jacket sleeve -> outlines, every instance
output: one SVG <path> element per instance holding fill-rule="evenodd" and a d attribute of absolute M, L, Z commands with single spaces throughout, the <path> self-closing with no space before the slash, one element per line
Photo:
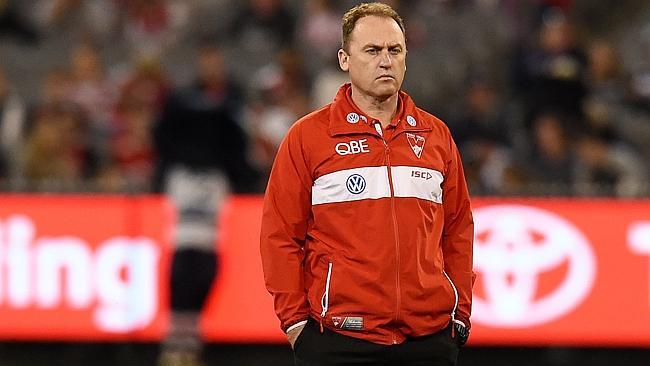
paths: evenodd
<path fill-rule="evenodd" d="M 273 297 L 275 310 L 283 331 L 298 322 L 308 318 L 309 308 L 306 292 L 303 281 L 303 264 L 304 254 L 303 247 L 307 233 L 308 223 L 311 219 L 311 197 L 312 177 L 307 166 L 302 144 L 299 125 L 297 123 L 288 133 L 281 145 L 272 168 L 264 200 L 261 233 L 260 248 L 266 288 Z"/>
<path fill-rule="evenodd" d="M 464 175 L 462 164 L 458 150 L 450 136 L 450 157 L 448 162 L 447 175 L 443 183 L 444 226 L 442 240 L 442 247 L 445 271 L 451 279 L 455 286 L 458 293 L 458 305 L 456 311 L 456 319 L 462 321 L 469 329 L 471 325 L 470 321 L 472 297 L 472 289 L 475 277 L 473 270 L 473 251 L 474 225 L 471 211 L 469 195 Z"/>

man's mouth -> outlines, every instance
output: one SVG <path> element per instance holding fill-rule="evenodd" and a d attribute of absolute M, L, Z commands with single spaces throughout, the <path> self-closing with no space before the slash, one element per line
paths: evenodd
<path fill-rule="evenodd" d="M 390 75 L 382 75 L 378 77 L 376 78 L 378 79 L 394 79 L 394 77 Z"/>

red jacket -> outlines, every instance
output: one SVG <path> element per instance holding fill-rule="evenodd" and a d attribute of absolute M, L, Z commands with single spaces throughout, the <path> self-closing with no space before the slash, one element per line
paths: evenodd
<path fill-rule="evenodd" d="M 408 337 L 432 334 L 446 327 L 454 318 L 469 326 L 473 278 L 472 265 L 473 224 L 468 193 L 459 155 L 448 129 L 440 120 L 418 108 L 406 93 L 400 91 L 398 109 L 391 126 L 384 131 L 352 102 L 350 84 L 345 84 L 332 103 L 302 118 L 290 129 L 277 154 L 265 195 L 261 235 L 261 253 L 267 288 L 273 296 L 275 308 L 283 330 L 311 316 L 333 331 L 381 344 L 399 344 Z"/>

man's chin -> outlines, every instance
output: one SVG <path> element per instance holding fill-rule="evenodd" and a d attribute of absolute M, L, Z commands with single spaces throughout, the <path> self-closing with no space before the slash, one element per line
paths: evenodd
<path fill-rule="evenodd" d="M 390 97 L 395 94 L 399 91 L 399 86 L 396 80 L 392 79 L 378 79 L 373 86 L 373 92 L 378 96 Z"/>
<path fill-rule="evenodd" d="M 395 87 L 379 87 L 381 88 L 377 88 L 373 91 L 374 93 L 374 97 L 379 100 L 385 100 L 393 96 L 398 93 L 399 89 Z"/>

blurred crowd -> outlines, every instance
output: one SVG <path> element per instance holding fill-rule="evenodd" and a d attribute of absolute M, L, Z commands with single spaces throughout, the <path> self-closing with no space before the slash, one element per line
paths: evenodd
<path fill-rule="evenodd" d="M 330 101 L 347 76 L 338 69 L 336 53 L 340 45 L 341 14 L 359 1 L 309 0 L 0 0 L 0 190 L 52 192 L 160 192 L 170 169 L 179 165 L 225 172 L 237 192 L 262 192 L 279 142 L 295 120 Z M 650 2 L 632 0 L 395 0 L 387 2 L 399 11 L 407 25 L 408 67 L 404 88 L 418 105 L 447 122 L 461 150 L 469 183 L 474 195 L 650 196 Z"/>

